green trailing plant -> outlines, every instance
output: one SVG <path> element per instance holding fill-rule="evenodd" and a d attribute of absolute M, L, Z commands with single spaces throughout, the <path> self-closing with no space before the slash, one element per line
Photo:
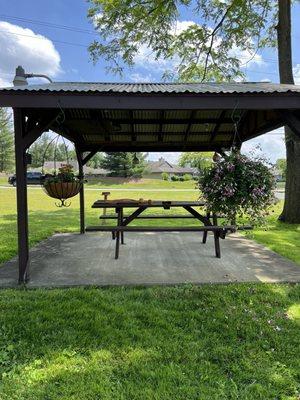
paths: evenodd
<path fill-rule="evenodd" d="M 234 152 L 221 158 L 210 167 L 204 170 L 202 175 L 199 180 L 199 187 L 203 197 L 207 205 L 208 211 L 219 214 L 223 214 L 227 218 L 232 220 L 239 216 L 246 216 L 254 224 L 259 225 L 263 224 L 271 206 L 274 202 L 275 179 L 270 169 L 263 159 L 257 157 L 252 159 L 238 152 Z"/>
<path fill-rule="evenodd" d="M 62 165 L 58 170 L 58 173 L 56 174 L 46 176 L 44 183 L 44 185 L 46 185 L 52 183 L 58 183 L 62 182 L 66 183 L 75 182 L 79 182 L 83 181 L 82 177 L 80 177 L 74 173 L 73 166 L 68 164 L 64 164 L 66 165 Z"/>

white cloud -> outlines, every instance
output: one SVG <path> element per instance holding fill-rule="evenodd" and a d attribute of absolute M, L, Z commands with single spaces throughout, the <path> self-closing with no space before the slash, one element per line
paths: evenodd
<path fill-rule="evenodd" d="M 179 160 L 179 158 L 181 154 L 180 152 L 150 152 L 148 155 L 148 160 L 153 161 L 160 160 L 158 159 L 163 158 L 168 161 L 172 163 L 177 164 Z"/>
<path fill-rule="evenodd" d="M 300 64 L 298 64 L 293 68 L 294 80 L 295 80 L 295 84 L 299 84 L 300 86 Z"/>
<path fill-rule="evenodd" d="M 155 54 L 152 49 L 145 45 L 142 45 L 139 50 L 135 57 L 134 61 L 137 67 L 143 68 L 154 73 L 159 73 L 161 74 L 167 70 L 174 70 L 180 61 L 177 55 L 170 59 L 166 59 L 162 57 L 156 59 Z M 242 50 L 235 45 L 228 54 L 233 57 L 237 57 L 240 61 L 242 66 L 249 66 L 254 65 L 259 67 L 267 65 L 260 54 L 253 53 L 248 50 Z M 175 35 L 179 35 L 191 26 L 197 24 L 196 22 L 189 20 L 183 21 L 177 21 L 174 27 L 170 32 Z M 219 46 L 221 39 L 215 39 L 214 47 L 215 49 Z"/>
<path fill-rule="evenodd" d="M 178 60 L 175 58 L 171 59 L 167 59 L 160 57 L 156 60 L 155 54 L 152 49 L 146 46 L 147 45 L 142 45 L 139 50 L 135 56 L 134 61 L 136 66 L 145 69 L 154 73 L 163 73 L 167 69 L 172 69 L 177 64 Z"/>
<path fill-rule="evenodd" d="M 284 139 L 284 132 L 282 128 L 276 130 L 260 136 L 246 142 L 242 146 L 242 151 L 247 154 L 254 150 L 258 145 L 261 149 L 261 152 L 274 164 L 278 158 L 286 158 L 286 153 Z"/>
<path fill-rule="evenodd" d="M 175 25 L 173 29 L 171 31 L 172 34 L 178 35 L 185 31 L 187 29 L 191 26 L 196 24 L 197 25 L 194 21 L 189 20 L 179 21 L 177 20 Z"/>
<path fill-rule="evenodd" d="M 266 64 L 261 55 L 256 53 L 254 54 L 252 53 L 248 50 L 243 50 L 237 47 L 233 47 L 230 53 L 230 55 L 234 56 L 238 58 L 241 64 L 241 67 L 246 66 L 256 65 L 257 66 L 265 66 Z"/>
<path fill-rule="evenodd" d="M 129 79 L 134 82 L 145 83 L 154 81 L 153 80 L 153 76 L 150 74 L 146 74 L 146 75 L 139 72 L 134 72 L 136 73 L 132 73 L 129 75 Z"/>
<path fill-rule="evenodd" d="M 48 75 L 51 77 L 55 77 L 62 72 L 60 55 L 59 54 L 51 40 L 42 35 L 34 33 L 31 29 L 21 27 L 4 21 L 0 21 L 0 57 L 1 61 L 0 68 L 0 84 L 11 85 L 15 70 L 18 65 L 22 65 L 27 73 L 39 73 Z"/>
<path fill-rule="evenodd" d="M 264 78 L 260 80 L 260 82 L 265 83 L 269 83 L 272 81 L 268 78 Z"/>

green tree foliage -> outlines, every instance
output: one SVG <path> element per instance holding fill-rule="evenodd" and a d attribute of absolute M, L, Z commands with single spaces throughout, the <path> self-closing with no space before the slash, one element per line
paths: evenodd
<path fill-rule="evenodd" d="M 107 152 L 101 163 L 102 168 L 109 170 L 111 176 L 129 177 L 134 176 L 141 176 L 144 171 L 145 167 L 145 160 L 146 156 L 142 153 L 118 152 Z"/>
<path fill-rule="evenodd" d="M 61 161 L 65 161 L 77 158 L 74 150 L 64 142 L 54 139 L 50 134 L 44 133 L 40 138 L 36 140 L 30 148 L 29 151 L 32 156 L 32 162 L 31 167 L 35 167 L 34 168 L 43 166 L 43 161 L 54 161 L 52 160 Z"/>
<path fill-rule="evenodd" d="M 104 158 L 103 153 L 98 152 L 87 162 L 87 166 L 88 166 L 95 169 L 100 168 L 101 168 L 103 161 Z"/>
<path fill-rule="evenodd" d="M 277 4 L 277 0 L 233 0 L 229 1 L 219 0 L 108 0 L 89 0 L 91 5 L 88 14 L 92 20 L 100 36 L 100 40 L 90 44 L 89 51 L 94 61 L 103 58 L 109 65 L 108 69 L 114 72 L 122 73 L 125 65 L 133 66 L 141 45 L 148 48 L 150 53 L 157 59 L 172 60 L 174 68 L 163 73 L 165 78 L 178 78 L 186 81 L 201 80 L 229 80 L 235 77 L 244 76 L 240 69 L 247 60 L 241 54 L 246 55 L 249 60 L 254 56 L 259 48 L 275 45 Z M 193 14 L 193 19 L 202 23 L 179 24 L 178 20 L 182 7 Z"/>
<path fill-rule="evenodd" d="M 181 154 L 179 161 L 179 165 L 183 167 L 189 166 L 190 167 L 196 168 L 200 171 L 202 171 L 206 168 L 210 167 L 212 163 L 213 152 L 186 152 Z"/>
<path fill-rule="evenodd" d="M 131 166 L 132 164 L 131 170 L 132 176 L 136 177 L 140 177 L 146 172 L 147 168 L 146 163 L 146 159 L 148 155 L 147 153 L 137 152 L 135 153 L 130 153 L 131 161 Z"/>
<path fill-rule="evenodd" d="M 0 111 L 0 172 L 8 172 L 12 170 L 14 165 L 14 142 L 12 126 L 11 121 L 11 117 L 7 109 L 1 108 Z"/>
<path fill-rule="evenodd" d="M 284 180 L 285 178 L 286 180 L 286 172 L 287 164 L 286 159 L 278 159 L 276 162 L 276 167 L 280 172 Z"/>

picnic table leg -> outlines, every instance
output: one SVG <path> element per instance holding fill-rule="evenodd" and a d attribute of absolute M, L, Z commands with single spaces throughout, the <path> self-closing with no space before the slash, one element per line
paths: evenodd
<path fill-rule="evenodd" d="M 120 238 L 120 231 L 117 231 L 115 234 L 116 239 L 115 254 L 115 259 L 118 259 L 119 258 L 119 254 Z"/>
<path fill-rule="evenodd" d="M 205 244 L 207 240 L 207 237 L 208 233 L 209 232 L 205 231 L 203 233 L 202 243 Z M 208 212 L 206 216 L 210 219 L 210 213 Z"/>
<path fill-rule="evenodd" d="M 117 232 L 112 232 L 113 238 L 114 238 L 116 242 L 115 249 L 115 259 L 118 259 L 119 257 L 120 236 L 120 231 L 115 231 Z M 117 214 L 117 226 L 121 226 L 122 224 L 122 210 L 121 208 L 117 208 L 116 210 Z"/>
<path fill-rule="evenodd" d="M 214 231 L 214 235 L 215 249 L 215 253 L 217 258 L 221 258 L 220 243 L 219 239 L 220 239 L 219 233 L 218 231 Z"/>
<path fill-rule="evenodd" d="M 120 226 L 123 225 L 123 208 L 121 208 L 120 211 L 120 222 L 119 224 Z M 125 245 L 124 244 L 124 232 L 121 232 L 121 244 Z"/>
<path fill-rule="evenodd" d="M 217 258 L 221 258 L 220 243 L 220 233 L 219 231 L 215 231 L 214 233 L 215 249 L 216 256 Z M 218 225 L 217 217 L 214 213 L 212 217 L 213 221 L 213 225 L 216 226 Z"/>

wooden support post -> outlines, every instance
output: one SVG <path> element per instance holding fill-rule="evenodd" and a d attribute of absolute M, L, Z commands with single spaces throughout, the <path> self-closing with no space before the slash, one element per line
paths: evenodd
<path fill-rule="evenodd" d="M 28 281 L 29 277 L 29 256 L 28 233 L 28 216 L 27 193 L 27 176 L 26 153 L 26 148 L 23 139 L 25 135 L 24 129 L 25 119 L 21 109 L 14 109 L 14 120 L 15 142 L 16 175 L 17 209 L 18 244 L 19 283 L 24 283 Z"/>
<path fill-rule="evenodd" d="M 285 121 L 286 123 L 293 132 L 297 137 L 300 137 L 300 119 L 297 115 L 290 111 L 285 110 L 281 110 L 280 113 L 282 117 Z"/>
<path fill-rule="evenodd" d="M 79 194 L 80 212 L 80 233 L 83 234 L 85 233 L 85 211 L 84 192 L 84 183 L 83 183 L 80 190 Z M 79 173 L 80 179 L 84 179 L 83 166 L 82 152 L 78 149 L 76 147 L 76 151 L 79 169 Z"/>

